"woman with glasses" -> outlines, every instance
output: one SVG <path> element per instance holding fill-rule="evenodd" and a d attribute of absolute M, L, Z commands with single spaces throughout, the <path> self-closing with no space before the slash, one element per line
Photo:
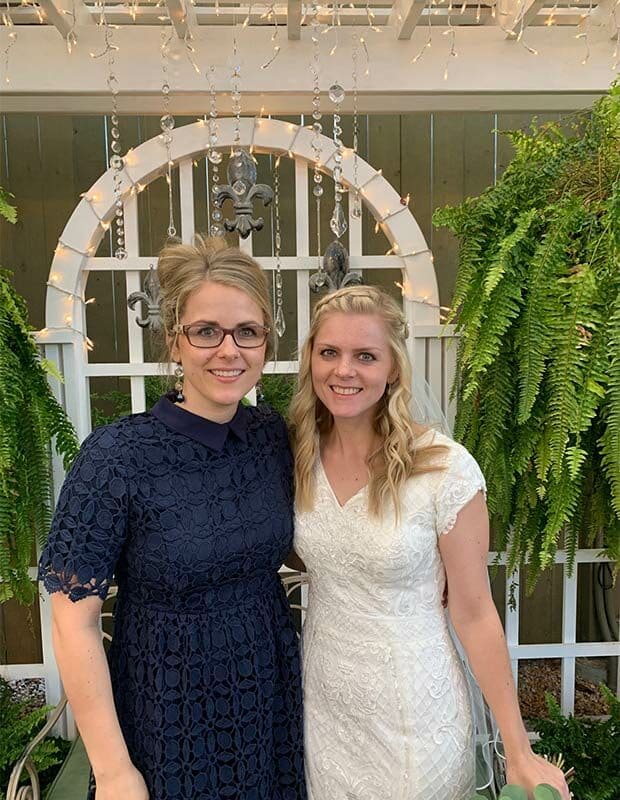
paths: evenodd
<path fill-rule="evenodd" d="M 151 410 L 97 429 L 85 442 L 63 488 L 40 567 L 41 578 L 52 595 L 55 651 L 62 678 L 92 765 L 94 779 L 90 798 L 109 800 L 304 800 L 301 700 L 297 639 L 278 571 L 292 544 L 292 463 L 284 421 L 273 411 L 241 405 L 242 398 L 256 385 L 271 348 L 271 305 L 265 278 L 255 260 L 218 240 L 197 239 L 194 245 L 170 244 L 160 255 L 161 312 L 168 358 L 176 363 L 177 382 L 172 397 L 162 397 Z M 113 574 L 118 584 L 113 642 L 106 662 L 97 623 Z"/>

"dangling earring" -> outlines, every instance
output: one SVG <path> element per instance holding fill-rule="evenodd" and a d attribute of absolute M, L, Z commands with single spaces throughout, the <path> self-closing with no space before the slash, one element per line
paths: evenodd
<path fill-rule="evenodd" d="M 175 380 L 174 389 L 174 402 L 178 403 L 182 403 L 186 400 L 183 391 L 183 378 L 184 372 L 181 364 L 177 364 L 177 365 L 174 371 Z"/>
<path fill-rule="evenodd" d="M 259 380 L 256 385 L 255 390 L 256 388 L 256 399 L 257 405 L 265 403 L 265 397 L 263 388 L 262 381 Z"/>

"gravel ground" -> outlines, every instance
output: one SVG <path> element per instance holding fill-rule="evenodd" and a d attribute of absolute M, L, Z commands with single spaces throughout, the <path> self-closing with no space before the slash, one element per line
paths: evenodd
<path fill-rule="evenodd" d="M 547 708 L 545 700 L 545 692 L 552 694 L 556 700 L 560 702 L 561 672 L 560 660 L 545 659 L 533 661 L 521 662 L 519 666 L 519 698 L 522 714 L 525 719 L 547 716 Z M 596 683 L 577 676 L 576 680 L 575 703 L 575 716 L 595 716 L 604 715 L 609 713 L 607 705 L 601 696 Z"/>
<path fill-rule="evenodd" d="M 45 683 L 44 679 L 23 679 L 23 680 L 10 681 L 10 685 L 16 699 L 27 702 L 29 708 L 35 708 L 45 705 Z"/>

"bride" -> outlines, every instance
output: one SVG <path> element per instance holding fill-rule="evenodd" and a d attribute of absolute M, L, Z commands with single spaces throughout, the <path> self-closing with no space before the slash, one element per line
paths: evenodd
<path fill-rule="evenodd" d="M 441 600 L 448 577 L 450 618 L 501 732 L 507 759 L 507 779 L 530 790 L 539 783 L 550 783 L 568 800 L 568 789 L 561 771 L 532 752 L 519 710 L 501 624 L 489 593 L 487 575 L 488 528 L 484 478 L 471 454 L 444 435 L 416 425 L 411 416 L 411 369 L 406 349 L 407 323 L 396 302 L 376 288 L 355 286 L 325 296 L 316 306 L 310 332 L 301 354 L 298 390 L 290 410 L 295 451 L 296 517 L 295 551 L 304 562 L 310 581 L 308 611 L 303 634 L 306 768 L 310 800 L 467 800 L 474 792 L 474 760 L 472 718 L 465 676 L 450 634 Z"/>

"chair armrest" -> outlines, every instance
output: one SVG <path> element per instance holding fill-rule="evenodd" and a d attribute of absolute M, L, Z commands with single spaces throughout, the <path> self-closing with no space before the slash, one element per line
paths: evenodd
<path fill-rule="evenodd" d="M 31 757 L 32 753 L 50 732 L 63 714 L 67 704 L 66 696 L 64 692 L 58 704 L 53 710 L 44 726 L 26 747 L 12 770 L 7 789 L 6 800 L 40 800 L 41 795 L 38 775 Z M 20 781 L 25 771 L 28 776 L 30 782 L 20 786 Z"/>

